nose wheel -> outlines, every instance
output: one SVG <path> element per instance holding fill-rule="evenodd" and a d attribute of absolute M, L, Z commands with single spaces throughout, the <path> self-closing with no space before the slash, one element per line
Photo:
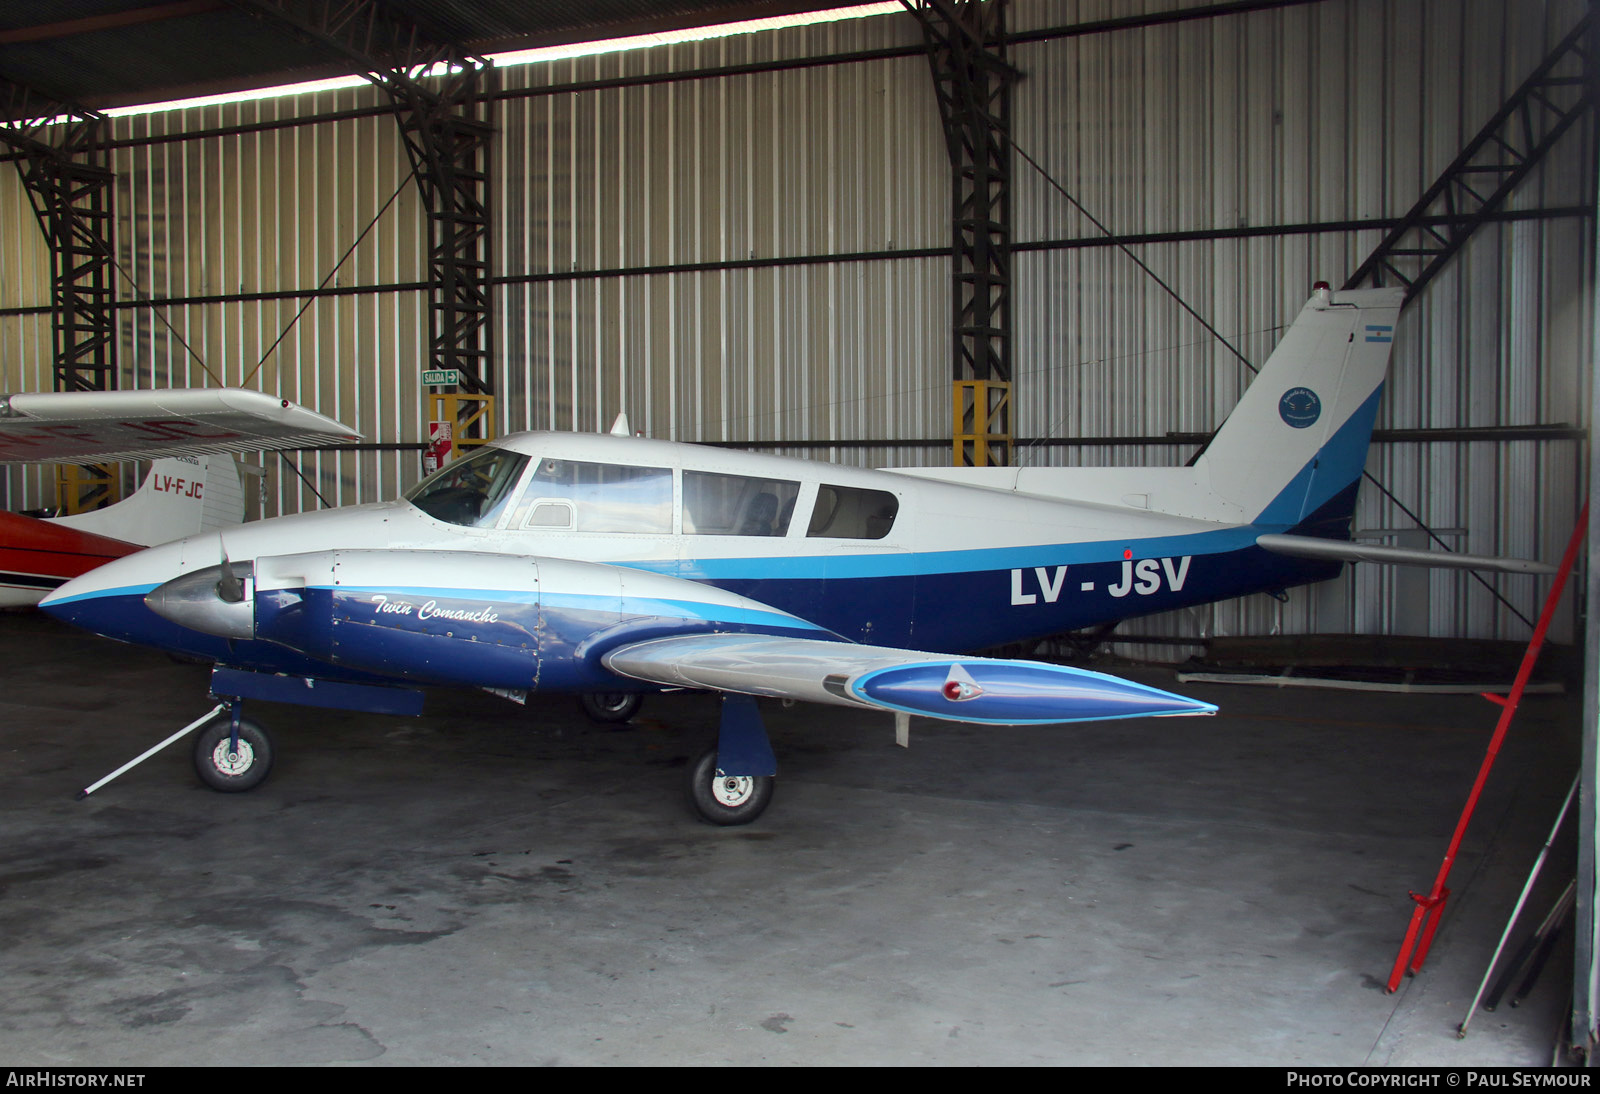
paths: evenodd
<path fill-rule="evenodd" d="M 232 718 L 225 713 L 204 726 L 196 738 L 193 757 L 197 774 L 201 781 L 212 789 L 222 792 L 241 792 L 253 789 L 264 781 L 270 772 L 274 753 L 269 737 L 263 728 L 249 719 L 239 718 L 237 740 L 234 736 Z"/>
<path fill-rule="evenodd" d="M 713 825 L 728 826 L 748 824 L 758 818 L 770 804 L 774 789 L 774 776 L 742 776 L 728 775 L 718 767 L 718 750 L 714 746 L 700 755 L 690 768 L 687 789 L 689 803 L 699 818 Z"/>

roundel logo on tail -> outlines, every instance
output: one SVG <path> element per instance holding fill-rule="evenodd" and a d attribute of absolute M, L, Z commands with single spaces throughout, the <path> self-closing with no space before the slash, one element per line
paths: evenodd
<path fill-rule="evenodd" d="M 1280 416 L 1284 422 L 1293 428 L 1302 429 L 1311 426 L 1319 419 L 1322 408 L 1320 399 L 1315 392 L 1306 387 L 1295 387 L 1286 391 L 1280 399 L 1278 408 Z"/>

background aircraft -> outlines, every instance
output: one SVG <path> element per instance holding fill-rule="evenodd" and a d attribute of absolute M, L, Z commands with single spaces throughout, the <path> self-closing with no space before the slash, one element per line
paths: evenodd
<path fill-rule="evenodd" d="M 140 488 L 131 496 L 115 504 L 80 514 L 44 519 L 0 510 L 0 607 L 35 606 L 48 591 L 115 558 L 187 535 L 239 524 L 244 520 L 245 499 L 234 461 L 226 456 L 176 457 L 155 461 Z"/>
<path fill-rule="evenodd" d="M 196 761 L 203 778 L 223 790 L 255 786 L 270 766 L 270 741 L 238 712 L 244 698 L 393 711 L 421 710 L 404 684 L 483 687 L 519 700 L 532 691 L 629 692 L 686 686 L 725 692 L 720 741 L 691 767 L 690 796 L 704 819 L 743 824 L 766 808 L 775 764 L 751 696 L 773 696 L 997 725 L 1212 711 L 1212 706 L 1096 673 L 1039 663 L 964 657 L 959 652 L 1332 576 L 1339 570 L 1402 298 L 1398 289 L 1331 293 L 1320 285 L 1243 399 L 1193 467 L 864 470 L 617 435 L 517 433 L 448 466 L 395 502 L 285 517 L 143 551 L 69 583 L 43 602 L 47 611 L 105 635 L 217 660 L 211 690 L 233 708 L 199 736 Z"/>

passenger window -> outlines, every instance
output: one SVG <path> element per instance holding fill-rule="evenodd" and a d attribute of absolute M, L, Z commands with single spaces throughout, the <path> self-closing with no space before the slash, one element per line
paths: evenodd
<path fill-rule="evenodd" d="M 884 538 L 892 528 L 898 509 L 898 499 L 889 492 L 837 486 L 821 485 L 807 532 L 808 537 L 875 540 Z"/>
<path fill-rule="evenodd" d="M 683 530 L 685 534 L 780 537 L 787 535 L 799 489 L 798 482 L 731 475 L 686 471 L 684 475 L 684 503 Z"/>
<path fill-rule="evenodd" d="M 542 461 L 528 488 L 529 496 L 543 501 L 566 502 L 567 506 L 536 504 L 529 518 L 529 526 L 542 519 L 557 520 L 557 508 L 570 508 L 577 532 L 672 533 L 672 473 L 669 468 L 629 466 L 546 459 Z"/>

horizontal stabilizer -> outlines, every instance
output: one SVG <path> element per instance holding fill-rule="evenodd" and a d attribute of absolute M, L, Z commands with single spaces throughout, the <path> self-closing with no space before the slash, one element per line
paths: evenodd
<path fill-rule="evenodd" d="M 1297 557 L 1346 561 L 1494 571 L 1527 574 L 1553 574 L 1557 567 L 1534 560 L 1382 546 L 1286 534 L 1263 534 L 1256 539 L 1258 546 L 1275 553 Z"/>
<path fill-rule="evenodd" d="M 603 657 L 604 666 L 618 674 L 654 683 L 851 706 L 865 706 L 943 719 L 984 724 L 1043 724 L 1149 716 L 1212 714 L 1215 706 L 1100 673 L 1038 662 L 954 656 L 832 641 L 760 635 L 719 634 L 666 637 L 622 646 Z"/>
<path fill-rule="evenodd" d="M 339 422 L 275 396 L 245 389 L 215 388 L 0 394 L 0 463 L 143 459 L 306 447 L 356 441 L 360 435 Z"/>

